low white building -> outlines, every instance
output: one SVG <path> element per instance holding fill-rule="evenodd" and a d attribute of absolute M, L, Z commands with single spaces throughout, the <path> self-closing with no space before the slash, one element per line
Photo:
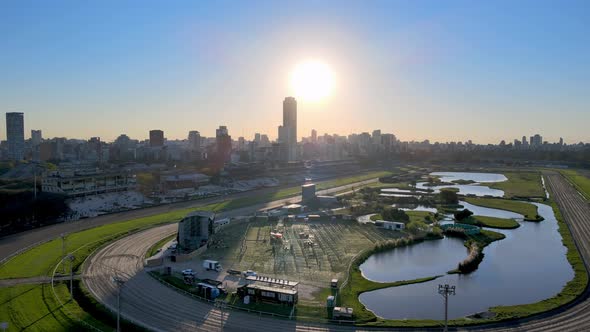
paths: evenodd
<path fill-rule="evenodd" d="M 386 221 L 382 221 L 383 223 L 383 228 L 390 230 L 402 230 L 405 228 L 405 224 L 401 222 Z"/>

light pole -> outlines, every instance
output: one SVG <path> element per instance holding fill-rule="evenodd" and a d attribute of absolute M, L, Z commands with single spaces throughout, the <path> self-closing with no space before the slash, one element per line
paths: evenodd
<path fill-rule="evenodd" d="M 118 290 L 117 295 L 117 332 L 121 332 L 120 325 L 120 315 L 121 305 L 120 301 L 121 293 L 121 289 L 125 281 L 120 278 L 116 276 L 112 276 L 111 279 L 117 286 Z"/>
<path fill-rule="evenodd" d="M 62 240 L 62 269 L 63 273 L 61 274 L 65 274 L 66 272 L 65 262 L 66 256 L 66 235 L 65 233 L 61 233 L 60 236 Z"/>
<path fill-rule="evenodd" d="M 444 285 L 439 284 L 438 289 L 438 293 L 442 295 L 444 297 L 445 301 L 445 320 L 444 331 L 447 332 L 448 330 L 448 296 L 451 295 L 455 295 L 455 286 L 449 286 L 448 284 L 444 284 Z"/>
<path fill-rule="evenodd" d="M 73 300 L 73 278 L 74 276 L 73 263 L 75 259 L 75 257 L 71 254 L 70 253 L 67 257 L 67 258 L 70 262 L 70 288 L 71 300 Z"/>

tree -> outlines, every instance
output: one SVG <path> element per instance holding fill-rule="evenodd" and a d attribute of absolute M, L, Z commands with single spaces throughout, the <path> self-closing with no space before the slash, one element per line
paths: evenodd
<path fill-rule="evenodd" d="M 451 190 L 443 190 L 445 189 L 441 190 L 440 195 L 441 201 L 445 204 L 457 204 L 458 202 L 458 196 L 456 192 Z"/>
<path fill-rule="evenodd" d="M 381 213 L 381 215 L 385 220 L 394 221 L 407 222 L 409 221 L 409 217 L 405 212 L 405 211 L 395 208 L 389 207 L 385 207 Z"/>
<path fill-rule="evenodd" d="M 426 230 L 428 227 L 424 222 L 415 220 L 406 225 L 406 230 L 411 233 L 413 234 L 417 234 L 419 232 L 423 230 Z"/>
<path fill-rule="evenodd" d="M 467 209 L 465 209 L 461 211 L 455 213 L 454 216 L 457 221 L 460 221 L 465 219 L 473 215 L 473 212 Z"/>

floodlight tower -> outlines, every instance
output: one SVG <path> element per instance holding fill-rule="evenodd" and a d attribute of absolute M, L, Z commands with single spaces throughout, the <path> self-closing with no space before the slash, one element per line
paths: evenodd
<path fill-rule="evenodd" d="M 444 297 L 445 301 L 445 319 L 444 332 L 448 332 L 448 296 L 451 295 L 455 295 L 455 286 L 450 286 L 447 284 L 441 285 L 443 284 L 439 284 L 438 289 L 438 293 L 442 295 Z"/>
<path fill-rule="evenodd" d="M 73 282 L 74 274 L 73 265 L 75 258 L 72 254 L 68 254 L 67 258 L 70 262 L 70 290 L 71 298 L 73 301 Z M 65 261 L 64 264 L 65 266 Z"/>
<path fill-rule="evenodd" d="M 66 256 L 66 235 L 65 233 L 61 233 L 60 236 L 62 240 L 62 274 L 65 274 L 66 272 L 65 262 Z"/>
<path fill-rule="evenodd" d="M 117 296 L 117 332 L 121 332 L 120 325 L 120 317 L 121 305 L 120 301 L 121 293 L 121 289 L 123 286 L 125 282 L 124 280 L 116 276 L 112 276 L 111 278 L 112 282 L 116 284 L 118 289 Z"/>

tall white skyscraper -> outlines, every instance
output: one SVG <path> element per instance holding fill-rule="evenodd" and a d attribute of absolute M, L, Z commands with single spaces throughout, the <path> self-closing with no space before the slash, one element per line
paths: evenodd
<path fill-rule="evenodd" d="M 24 157 L 24 113 L 20 112 L 7 112 L 6 115 L 6 121 L 7 135 L 8 147 L 9 159 L 14 160 L 22 160 Z"/>
<path fill-rule="evenodd" d="M 284 160 L 289 161 L 295 161 L 297 158 L 297 103 L 294 97 L 286 97 L 283 102 L 283 122 L 282 129 L 280 129 L 280 135 L 279 139 L 285 147 L 283 150 L 285 153 Z"/>

